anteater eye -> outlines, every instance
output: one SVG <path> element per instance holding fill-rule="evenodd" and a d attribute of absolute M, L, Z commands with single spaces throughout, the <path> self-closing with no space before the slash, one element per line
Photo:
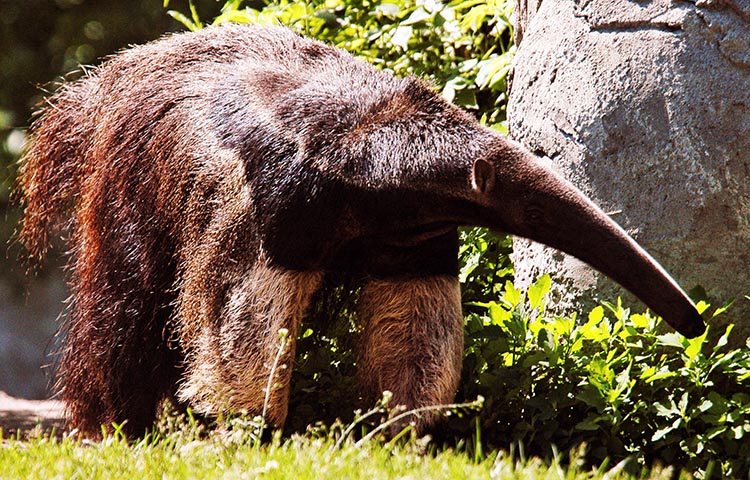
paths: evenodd
<path fill-rule="evenodd" d="M 544 211 L 541 205 L 535 204 L 531 204 L 526 207 L 526 223 L 529 225 L 541 225 L 544 221 Z"/>

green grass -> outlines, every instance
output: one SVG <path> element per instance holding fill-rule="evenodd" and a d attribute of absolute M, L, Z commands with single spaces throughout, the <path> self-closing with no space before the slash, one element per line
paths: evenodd
<path fill-rule="evenodd" d="M 622 465 L 596 470 L 582 467 L 575 460 L 565 468 L 556 463 L 547 464 L 537 459 L 524 459 L 502 452 L 492 452 L 480 456 L 453 449 L 437 450 L 425 442 L 414 439 L 394 445 L 380 441 L 372 441 L 359 446 L 348 440 L 339 446 L 329 435 L 317 439 L 314 434 L 283 439 L 278 437 L 262 445 L 249 441 L 240 434 L 212 434 L 198 441 L 193 435 L 180 432 L 165 435 L 157 441 L 149 439 L 129 443 L 117 435 L 95 442 L 45 436 L 24 440 L 4 438 L 0 447 L 0 479 L 134 479 L 231 478 L 296 479 L 446 479 L 479 478 L 571 479 L 628 478 L 621 470 Z M 670 478 L 671 470 L 655 469 L 644 474 L 643 478 Z"/>

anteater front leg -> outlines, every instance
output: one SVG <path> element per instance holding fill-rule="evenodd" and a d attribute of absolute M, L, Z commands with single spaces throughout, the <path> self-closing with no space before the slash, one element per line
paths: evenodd
<path fill-rule="evenodd" d="M 359 304 L 360 317 L 365 322 L 359 364 L 362 386 L 371 399 L 388 389 L 393 395 L 390 405 L 403 405 L 409 409 L 452 402 L 460 379 L 463 344 L 463 334 L 459 282 L 453 275 L 436 275 L 428 277 L 397 277 L 370 281 L 362 289 Z M 435 415 L 429 413 L 408 421 L 416 421 L 418 433 L 436 421 Z"/>

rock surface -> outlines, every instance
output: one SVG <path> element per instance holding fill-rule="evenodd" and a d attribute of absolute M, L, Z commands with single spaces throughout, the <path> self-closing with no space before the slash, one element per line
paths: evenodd
<path fill-rule="evenodd" d="M 738 299 L 727 318 L 737 322 L 740 333 L 750 334 L 750 303 L 743 296 L 750 293 L 750 0 L 644 1 L 610 0 L 520 0 L 518 18 L 522 39 L 516 57 L 508 108 L 510 136 L 551 159 L 558 168 L 637 239 L 688 290 L 700 284 L 717 303 L 733 297 Z M 518 284 L 525 285 L 541 272 L 549 272 L 556 281 L 552 300 L 560 309 L 585 308 L 596 298 L 612 300 L 624 292 L 573 258 L 519 239 L 514 243 Z"/>

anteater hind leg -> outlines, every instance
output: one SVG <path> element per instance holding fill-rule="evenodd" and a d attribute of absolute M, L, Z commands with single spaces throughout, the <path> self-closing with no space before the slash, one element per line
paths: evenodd
<path fill-rule="evenodd" d="M 320 285 L 322 274 L 317 272 L 296 272 L 271 265 L 262 256 L 240 281 L 227 289 L 218 322 L 204 322 L 189 340 L 192 352 L 189 359 L 186 379 L 178 394 L 181 399 L 199 412 L 211 416 L 227 413 L 265 414 L 265 422 L 278 427 L 283 426 L 287 413 L 290 382 L 298 326 L 310 303 L 312 295 Z M 279 333 L 282 329 L 286 331 L 283 344 Z M 265 395 L 270 384 L 270 395 Z"/>
<path fill-rule="evenodd" d="M 434 276 L 423 278 L 396 278 L 371 281 L 364 286 L 360 295 L 359 311 L 364 327 L 359 363 L 361 382 L 366 394 L 373 398 L 388 389 L 393 395 L 390 405 L 403 405 L 409 409 L 452 402 L 460 379 L 463 343 L 463 334 L 459 284 L 455 276 Z M 429 413 L 409 420 L 416 422 L 419 433 L 436 421 L 435 415 Z"/>

